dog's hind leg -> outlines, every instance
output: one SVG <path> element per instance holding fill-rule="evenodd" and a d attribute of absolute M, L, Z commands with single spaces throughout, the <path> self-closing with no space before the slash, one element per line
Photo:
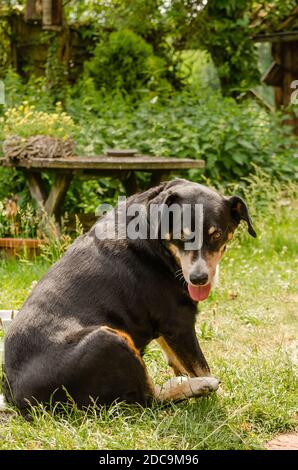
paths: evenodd
<path fill-rule="evenodd" d="M 36 402 L 48 403 L 65 402 L 71 398 L 79 407 L 87 406 L 93 402 L 109 405 L 115 401 L 124 401 L 128 403 L 138 403 L 144 406 L 151 401 L 153 391 L 143 361 L 130 336 L 125 332 L 104 326 L 88 327 L 70 335 L 60 344 L 54 348 L 47 354 L 35 357 L 14 377 L 10 367 L 7 368 L 7 380 L 12 384 L 12 401 L 21 409 L 27 408 L 29 403 L 36 404 Z"/>
<path fill-rule="evenodd" d="M 187 377 L 174 377 L 161 386 L 155 386 L 155 398 L 159 401 L 180 401 L 187 398 L 205 396 L 218 389 L 219 382 L 216 378 L 210 377 L 197 377 L 193 378 Z"/>

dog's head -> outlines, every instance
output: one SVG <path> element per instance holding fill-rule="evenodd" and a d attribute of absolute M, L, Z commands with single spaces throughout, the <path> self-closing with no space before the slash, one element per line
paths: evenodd
<path fill-rule="evenodd" d="M 159 193 L 151 200 L 149 205 L 163 208 L 157 227 L 159 235 L 166 247 L 175 258 L 177 263 L 181 268 L 184 278 L 188 285 L 189 294 L 193 300 L 199 301 L 207 298 L 214 281 L 218 265 L 225 251 L 227 243 L 233 238 L 233 234 L 242 219 L 246 222 L 250 236 L 256 237 L 256 233 L 253 227 L 251 218 L 246 204 L 239 196 L 225 197 L 202 185 L 184 180 L 175 180 L 164 185 Z M 162 221 L 166 221 L 163 228 Z"/>

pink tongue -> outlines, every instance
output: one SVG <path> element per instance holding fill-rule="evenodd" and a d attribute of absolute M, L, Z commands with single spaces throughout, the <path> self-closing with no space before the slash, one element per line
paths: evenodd
<path fill-rule="evenodd" d="M 211 284 L 209 282 L 209 284 L 202 286 L 194 286 L 190 284 L 188 284 L 188 290 L 191 298 L 195 301 L 201 301 L 207 299 L 208 296 L 211 288 Z"/>

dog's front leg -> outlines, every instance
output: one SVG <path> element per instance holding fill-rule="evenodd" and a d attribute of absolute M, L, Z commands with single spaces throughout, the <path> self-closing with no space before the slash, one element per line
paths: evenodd
<path fill-rule="evenodd" d="M 168 364 L 173 370 L 176 376 L 179 376 L 188 375 L 187 371 L 186 370 L 173 350 L 166 341 L 164 337 L 161 336 L 156 340 L 163 352 L 166 360 L 167 360 Z"/>
<path fill-rule="evenodd" d="M 196 335 L 194 326 L 192 327 L 189 326 L 189 330 L 171 334 L 168 332 L 163 334 L 158 340 L 158 342 L 167 356 L 169 365 L 172 366 L 176 375 L 187 375 L 191 377 L 203 377 L 210 376 L 210 369 L 198 342 Z"/>

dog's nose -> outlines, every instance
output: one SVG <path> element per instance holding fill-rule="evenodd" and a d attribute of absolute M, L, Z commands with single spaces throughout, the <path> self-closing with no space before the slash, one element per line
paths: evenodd
<path fill-rule="evenodd" d="M 208 279 L 208 273 L 204 272 L 200 272 L 202 273 L 191 273 L 190 276 L 190 282 L 194 285 L 203 285 L 207 283 Z"/>

